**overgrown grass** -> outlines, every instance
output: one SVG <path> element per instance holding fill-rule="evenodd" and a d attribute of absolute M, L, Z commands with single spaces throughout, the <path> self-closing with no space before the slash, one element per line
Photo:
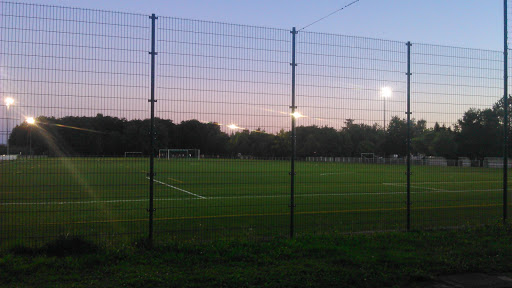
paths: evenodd
<path fill-rule="evenodd" d="M 503 273 L 512 271 L 512 225 L 493 225 L 452 230 L 419 232 L 401 232 L 301 237 L 296 239 L 275 239 L 268 241 L 218 241 L 198 243 L 190 242 L 157 243 L 151 250 L 145 245 L 136 244 L 120 248 L 98 247 L 79 239 L 59 239 L 40 248 L 16 248 L 0 254 L 0 285 L 6 287 L 189 287 L 414 287 L 439 275 L 466 272 Z"/>

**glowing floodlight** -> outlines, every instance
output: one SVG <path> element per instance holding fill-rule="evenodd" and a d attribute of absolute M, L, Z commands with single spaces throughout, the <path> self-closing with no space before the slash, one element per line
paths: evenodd
<path fill-rule="evenodd" d="M 4 99 L 4 100 L 6 107 L 6 111 L 7 135 L 7 141 L 6 145 L 7 149 L 7 154 L 8 156 L 10 152 L 9 149 L 9 107 L 14 104 L 14 99 L 10 97 L 8 97 Z"/>
<path fill-rule="evenodd" d="M 381 96 L 383 97 L 384 103 L 384 116 L 383 121 L 384 125 L 383 126 L 385 131 L 386 127 L 386 98 L 388 98 L 392 96 L 392 89 L 389 87 L 382 87 L 381 90 Z"/>
<path fill-rule="evenodd" d="M 392 89 L 389 87 L 382 87 L 381 90 L 381 96 L 385 98 L 388 98 L 392 96 Z"/>
<path fill-rule="evenodd" d="M 238 126 L 234 124 L 231 124 L 227 126 L 228 128 L 233 129 L 240 129 L 240 127 L 238 127 Z"/>
<path fill-rule="evenodd" d="M 31 127 L 36 123 L 36 120 L 32 117 L 26 117 L 26 121 L 29 125 L 29 154 L 31 158 L 32 156 L 32 139 L 31 141 L 32 135 L 31 137 L 32 131 L 31 133 L 32 129 Z"/>
<path fill-rule="evenodd" d="M 35 124 L 36 121 L 35 120 L 33 117 L 27 117 L 26 120 L 27 123 L 31 125 Z"/>
<path fill-rule="evenodd" d="M 304 117 L 302 114 L 296 111 L 297 112 L 295 112 L 291 114 L 290 115 L 297 119 L 298 118 Z"/>
<path fill-rule="evenodd" d="M 9 107 L 9 106 L 14 104 L 14 99 L 10 97 L 6 97 L 8 98 L 5 98 L 5 104 L 7 107 L 8 109 Z"/>

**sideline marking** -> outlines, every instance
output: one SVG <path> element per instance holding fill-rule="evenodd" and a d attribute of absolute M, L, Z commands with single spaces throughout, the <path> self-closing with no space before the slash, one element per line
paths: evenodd
<path fill-rule="evenodd" d="M 168 184 L 161 181 L 159 181 L 155 179 L 153 179 L 153 181 L 162 185 L 178 190 L 186 193 L 197 197 L 202 199 L 206 199 L 206 197 L 201 196 L 185 190 Z M 146 177 L 147 180 L 151 179 L 148 177 Z"/>
<path fill-rule="evenodd" d="M 460 182 L 456 181 L 446 182 L 414 182 L 415 186 L 417 184 L 456 184 L 475 183 L 502 183 L 502 180 L 482 180 L 478 181 L 464 181 Z M 405 184 L 406 186 L 406 183 L 402 182 L 389 182 L 387 183 L 382 183 L 382 184 L 386 185 L 401 184 Z"/>
<path fill-rule="evenodd" d="M 350 174 L 352 174 L 352 172 L 342 172 L 338 173 L 324 173 L 320 174 L 320 176 L 335 175 Z"/>
<path fill-rule="evenodd" d="M 252 195 L 240 196 L 229 196 L 207 197 L 200 196 L 183 190 L 176 187 L 173 188 L 189 193 L 198 197 L 199 198 L 157 198 L 153 201 L 180 201 L 203 200 L 237 199 L 246 199 L 269 198 L 290 198 L 289 194 L 277 195 L 264 195 L 256 196 Z M 86 201 L 54 202 L 20 202 L 0 203 L 0 206 L 23 205 L 55 205 L 78 204 L 114 203 L 133 202 L 144 202 L 149 200 L 147 199 L 127 199 L 121 200 L 100 200 Z M 377 196 L 386 195 L 405 194 L 408 192 L 375 192 L 373 193 L 328 193 L 306 194 L 296 194 L 295 197 L 308 197 L 331 196 L 346 196 L 373 195 Z M 446 191 L 441 190 L 439 191 L 417 192 L 409 192 L 413 194 L 450 193 L 461 193 L 484 192 L 501 192 L 503 189 L 488 189 L 486 190 L 468 190 Z"/>
<path fill-rule="evenodd" d="M 420 186 L 416 186 L 410 185 L 411 188 L 415 188 L 431 190 L 436 191 L 448 191 L 450 190 L 445 190 L 433 188 Z M 397 184 L 399 183 L 393 184 L 395 183 L 383 183 L 383 185 L 395 186 L 402 187 L 407 186 L 407 184 L 405 183 Z"/>
<path fill-rule="evenodd" d="M 286 216 L 290 214 L 288 213 L 274 213 L 252 214 L 233 214 L 223 215 L 201 216 L 166 217 L 162 218 L 155 218 L 154 221 L 176 220 L 199 219 L 226 218 L 251 217 L 260 216 Z M 363 212 L 395 211 L 402 211 L 408 208 L 370 208 L 368 209 L 355 209 L 343 210 L 321 211 L 312 211 L 296 212 L 297 215 L 331 214 Z M 81 224 L 104 223 L 127 222 L 143 222 L 148 220 L 144 218 L 145 219 L 114 219 L 110 220 L 88 221 L 64 222 L 41 223 L 37 225 L 58 225 Z M 427 207 L 411 207 L 411 210 L 431 210 L 440 209 L 463 208 L 473 208 L 496 207 L 501 207 L 503 204 L 481 204 L 479 205 L 465 205 L 443 206 L 435 207 L 431 206 Z M 18 225 L 14 224 L 13 226 L 29 226 L 33 224 L 24 224 Z"/>

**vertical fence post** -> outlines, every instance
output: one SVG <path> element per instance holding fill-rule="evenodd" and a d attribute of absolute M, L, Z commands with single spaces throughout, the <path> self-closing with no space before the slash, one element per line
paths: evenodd
<path fill-rule="evenodd" d="M 410 231 L 410 208 L 411 204 L 410 197 L 410 185 L 410 181 L 411 171 L 410 173 L 411 165 L 411 153 L 410 149 L 411 139 L 411 132 L 410 134 L 411 127 L 410 114 L 411 116 L 410 105 L 410 78 L 411 74 L 410 69 L 410 49 L 412 45 L 410 41 L 406 43 L 407 47 L 407 97 L 407 142 L 406 149 L 407 157 L 406 155 L 407 163 L 407 170 L 406 174 L 407 178 L 407 231 Z"/>
<path fill-rule="evenodd" d="M 293 238 L 294 234 L 294 210 L 295 206 L 294 201 L 294 195 L 295 173 L 296 175 L 295 169 L 296 147 L 296 118 L 295 109 L 297 108 L 295 104 L 295 69 L 296 65 L 295 58 L 295 37 L 298 32 L 297 32 L 295 27 L 293 27 L 291 32 L 292 36 L 292 64 L 291 62 L 292 70 L 292 104 L 290 107 L 292 110 L 292 118 L 291 116 L 292 121 L 291 142 L 292 147 L 291 164 L 291 170 L 290 174 L 291 178 L 290 203 L 290 238 Z"/>
<path fill-rule="evenodd" d="M 508 135 L 509 131 L 508 116 L 508 49 L 507 8 L 507 1 L 509 0 L 504 0 L 504 80 L 504 94 L 503 98 L 504 106 L 504 119 L 503 156 L 503 222 L 506 222 L 507 216 L 507 209 L 508 180 Z"/>
<path fill-rule="evenodd" d="M 154 191 L 153 187 L 154 181 L 154 154 L 155 150 L 154 143 L 155 145 L 154 116 L 154 103 L 157 102 L 154 97 L 155 91 L 155 57 L 157 54 L 155 51 L 155 20 L 159 18 L 153 14 L 149 17 L 152 21 L 151 52 L 148 53 L 151 55 L 151 99 L 148 100 L 151 104 L 150 135 L 150 166 L 149 179 L 150 183 L 149 192 L 149 234 L 148 238 L 150 246 L 152 244 L 153 236 L 153 216 L 155 210 L 153 206 Z"/>

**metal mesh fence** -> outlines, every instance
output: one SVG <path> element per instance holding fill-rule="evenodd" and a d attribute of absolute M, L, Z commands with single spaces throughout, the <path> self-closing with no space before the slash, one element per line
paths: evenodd
<path fill-rule="evenodd" d="M 411 86 L 411 109 L 417 124 L 413 132 L 411 143 L 416 156 L 413 160 L 413 181 L 411 185 L 413 227 L 455 226 L 470 223 L 488 223 L 495 222 L 500 218 L 502 209 L 502 169 L 503 137 L 499 103 L 503 96 L 503 57 L 501 52 L 418 44 L 413 44 L 411 51 L 411 68 L 413 72 Z"/>
<path fill-rule="evenodd" d="M 504 55 L 503 59 L 507 58 L 507 62 L 503 64 L 504 75 L 503 75 L 506 80 L 504 84 L 504 92 L 502 93 L 502 97 L 506 95 L 507 101 L 507 105 L 503 105 L 509 107 L 507 115 L 507 127 L 508 133 L 506 133 L 503 142 L 506 143 L 506 152 L 509 156 L 511 151 L 511 139 L 512 133 L 510 133 L 510 113 L 511 111 L 510 106 L 512 102 L 510 101 L 511 89 L 509 73 L 511 65 L 510 46 L 510 40 L 511 24 L 509 20 L 511 15 L 510 9 L 511 5 L 511 0 L 504 0 L 504 13 L 503 18 L 505 22 L 504 29 L 504 50 L 503 48 Z M 507 161 L 507 169 L 504 170 L 503 178 L 507 180 L 504 183 L 504 196 L 503 200 L 504 204 L 503 218 L 505 219 L 509 218 L 510 210 L 510 201 L 512 194 L 508 187 L 509 183 L 508 179 L 510 174 L 510 166 L 508 165 L 511 161 Z"/>
<path fill-rule="evenodd" d="M 144 210 L 147 200 L 147 182 L 142 171 L 147 170 L 148 164 L 144 158 L 124 158 L 125 152 L 144 151 L 132 143 L 140 140 L 128 126 L 127 119 L 148 119 L 147 101 L 149 89 L 149 60 L 147 53 L 150 42 L 150 24 L 146 15 L 140 15 L 3 2 L 0 7 L 1 92 L 2 104 L 6 98 L 14 99 L 12 105 L 2 107 L 2 130 L 9 133 L 9 153 L 12 160 L 1 161 L 0 208 L 0 242 L 5 243 L 26 239 L 49 240 L 61 235 L 82 235 L 95 239 L 109 241 L 117 235 L 133 235 L 139 239 L 146 231 L 147 216 Z M 136 128 L 146 129 L 142 124 Z M 3 144 L 8 143 L 4 135 Z"/>
<path fill-rule="evenodd" d="M 199 149 L 201 156 L 199 160 L 176 155 L 170 159 L 160 159 L 157 163 L 157 178 L 156 198 L 174 198 L 169 201 L 156 202 L 156 232 L 180 238 L 186 235 L 207 239 L 225 236 L 242 237 L 286 235 L 288 214 L 287 199 L 289 188 L 287 154 L 283 151 L 272 151 L 272 145 L 280 145 L 286 150 L 286 135 L 276 139 L 276 133 L 289 130 L 289 105 L 290 77 L 289 68 L 291 44 L 289 31 L 265 28 L 160 17 L 158 21 L 157 48 L 158 53 L 157 76 L 157 118 L 170 119 L 178 126 L 173 133 L 174 141 L 164 148 Z"/>
<path fill-rule="evenodd" d="M 156 240 L 181 239 L 255 238 L 320 233 L 417 229 L 497 222 L 503 217 L 503 57 L 501 52 L 447 47 L 298 31 L 266 28 L 173 18 L 59 7 L 0 2 L 0 77 L 2 146 L 0 166 L 0 246 L 8 246 L 18 243 L 39 243 L 64 235 L 77 235 L 99 241 L 134 241 L 155 234 Z M 156 67 L 152 74 L 152 56 Z"/>
<path fill-rule="evenodd" d="M 312 230 L 321 233 L 329 231 L 353 231 L 401 229 L 405 223 L 404 208 L 405 194 L 401 193 L 406 184 L 403 165 L 378 164 L 395 155 L 403 158 L 405 151 L 403 143 L 391 151 L 385 147 L 393 144 L 387 142 L 384 130 L 385 124 L 388 129 L 393 125 L 393 116 L 403 118 L 405 109 L 407 49 L 406 43 L 363 38 L 305 32 L 297 34 L 297 109 L 305 116 L 298 119 L 297 138 L 297 155 L 301 162 L 297 170 L 297 232 L 307 233 Z M 403 142 L 402 134 L 396 141 Z"/>

